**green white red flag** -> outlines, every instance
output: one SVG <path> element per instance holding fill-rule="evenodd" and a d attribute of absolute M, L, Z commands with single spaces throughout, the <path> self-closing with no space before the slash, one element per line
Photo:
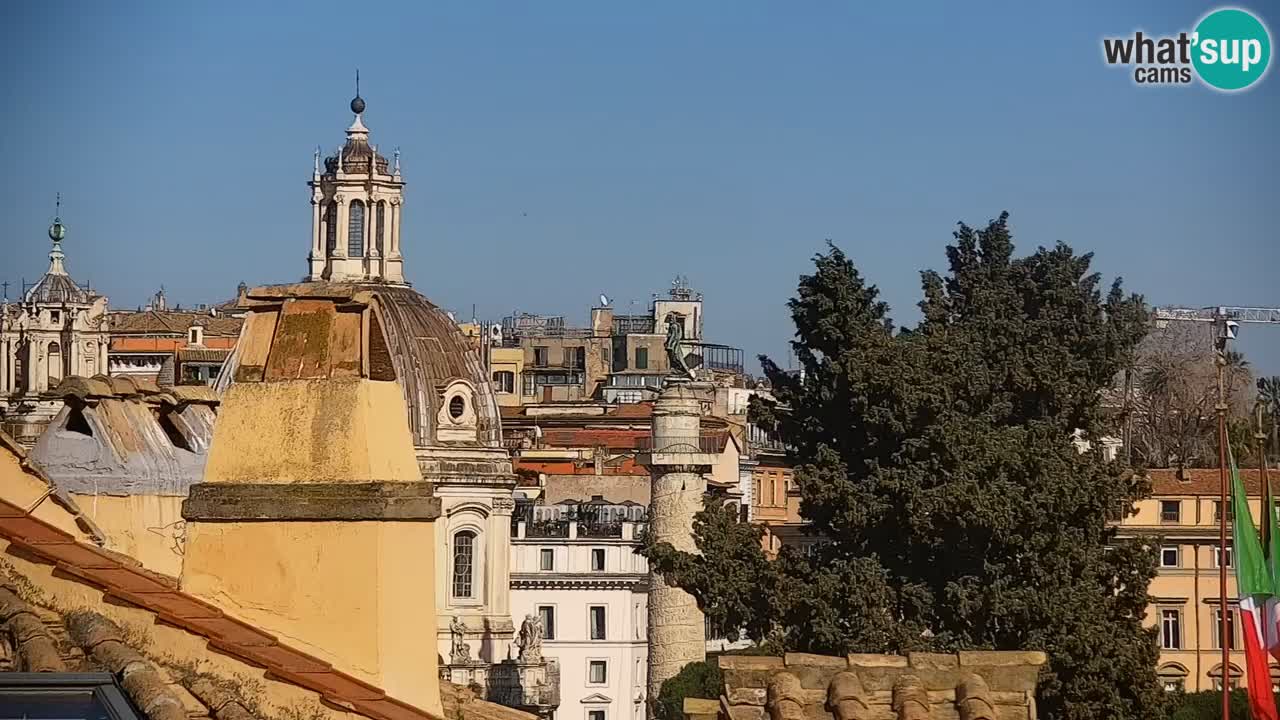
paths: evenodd
<path fill-rule="evenodd" d="M 1233 516 L 1233 552 L 1239 600 L 1239 607 L 1246 657 L 1246 684 L 1252 716 L 1256 720 L 1280 720 L 1272 688 L 1269 670 L 1269 657 L 1273 656 L 1280 660 L 1280 599 L 1276 595 L 1280 576 L 1280 535 L 1277 531 L 1276 512 L 1269 485 L 1263 489 L 1260 538 L 1252 519 L 1245 488 L 1232 456 L 1230 462 Z"/>

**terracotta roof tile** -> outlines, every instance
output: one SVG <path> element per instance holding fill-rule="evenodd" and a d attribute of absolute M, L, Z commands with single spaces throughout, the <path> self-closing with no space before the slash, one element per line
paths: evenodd
<path fill-rule="evenodd" d="M 401 709 L 394 717 L 416 720 L 440 720 L 425 712 L 397 703 L 389 704 L 383 691 L 334 669 L 308 654 L 279 643 L 273 636 L 227 616 L 198 599 L 167 587 L 151 573 L 74 542 L 71 536 L 34 518 L 24 516 L 22 509 L 0 499 L 0 535 L 19 548 L 40 555 L 71 575 L 104 588 L 108 597 L 118 597 L 156 614 L 158 620 L 180 627 L 209 639 L 218 650 L 252 664 L 266 667 L 270 675 L 315 691 L 341 705 L 369 717 L 392 717 L 388 709 Z M 107 567 L 90 567 L 76 564 L 86 560 L 96 566 L 115 564 Z M 162 711 L 150 717 L 165 717 Z"/>
<path fill-rule="evenodd" d="M 1219 469 L 1153 469 L 1146 472 L 1151 481 L 1153 495 L 1158 496 L 1176 495 L 1183 496 L 1218 496 L 1220 491 Z M 1240 469 L 1240 475 L 1248 495 L 1261 495 L 1261 475 L 1258 469 Z M 1268 476 L 1272 484 L 1273 492 L 1280 491 L 1280 471 L 1269 471 Z"/>
<path fill-rule="evenodd" d="M 202 326 L 205 336 L 221 336 L 238 337 L 243 322 L 242 318 L 228 317 L 214 317 L 205 312 L 159 311 L 152 310 L 139 312 L 125 311 L 113 311 L 108 314 L 111 335 L 143 335 L 152 334 L 185 336 L 188 329 L 194 325 Z"/>

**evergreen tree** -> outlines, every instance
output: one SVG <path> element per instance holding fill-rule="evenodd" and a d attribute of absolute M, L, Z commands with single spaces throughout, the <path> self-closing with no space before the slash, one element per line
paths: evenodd
<path fill-rule="evenodd" d="M 1043 649 L 1050 657 L 1038 690 L 1044 718 L 1163 718 L 1163 697 L 1154 673 L 1158 653 L 1153 631 L 1142 627 L 1155 562 L 1151 548 L 1117 540 L 1106 518 L 1146 492 L 1134 474 L 1093 452 L 1079 453 L 1073 435 L 1097 436 L 1102 390 L 1129 361 L 1148 324 L 1141 297 L 1124 295 L 1118 280 L 1104 296 L 1090 259 L 1061 244 L 1015 260 L 1006 214 L 980 230 L 960 225 L 948 250 L 948 273 L 923 272 L 922 322 L 896 333 L 886 306 L 837 247 L 815 257 L 816 273 L 802 277 L 790 308 L 797 332 L 792 347 L 804 372 L 792 375 L 761 358 L 778 403 L 753 403 L 753 418 L 783 435 L 793 448 L 802 514 L 823 542 L 811 555 L 787 550 L 769 567 L 743 557 L 759 550 L 733 546 L 733 563 L 719 555 L 733 530 L 699 517 L 699 558 L 661 547 L 647 548 L 655 567 L 688 589 L 712 615 L 743 604 L 722 594 L 726 588 L 759 587 L 745 623 L 757 637 L 765 627 L 788 648 L 826 653 L 970 649 Z"/>

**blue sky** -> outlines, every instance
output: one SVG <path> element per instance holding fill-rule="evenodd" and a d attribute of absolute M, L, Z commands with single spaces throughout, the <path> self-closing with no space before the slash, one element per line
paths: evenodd
<path fill-rule="evenodd" d="M 1103 66 L 1102 36 L 1187 30 L 1213 4 L 1189 2 L 1076 3 L 490 2 L 341 3 L 119 3 L 9 2 L 0 7 L 0 52 L 6 69 L 3 153 L 8 170 L 0 179 L 0 280 L 35 279 L 45 268 L 54 192 L 63 192 L 69 268 L 121 307 L 135 307 L 163 283 L 173 301 L 187 304 L 227 299 L 241 279 L 251 284 L 297 280 L 305 270 L 310 218 L 307 187 L 313 147 L 335 148 L 349 123 L 353 68 L 360 67 L 373 143 L 402 149 L 408 196 L 403 231 L 407 273 L 417 288 L 442 306 L 493 320 L 513 310 L 565 314 L 581 324 L 600 293 L 639 309 L 678 272 L 706 294 L 708 334 L 719 340 L 784 360 L 792 330 L 784 304 L 826 238 L 836 241 L 883 291 L 899 322 L 915 322 L 919 269 L 941 267 L 954 222 L 982 223 L 1007 208 L 1021 251 L 1060 240 L 1096 254 L 1096 268 L 1160 304 L 1280 306 L 1275 274 L 1278 267 L 1280 79 L 1273 70 L 1258 89 L 1229 97 L 1201 87 L 1138 88 L 1125 70 Z M 1263 372 L 1280 374 L 1280 326 L 1249 326 L 1242 347 Z M 1276 35 L 1280 9 L 1257 5 Z"/>

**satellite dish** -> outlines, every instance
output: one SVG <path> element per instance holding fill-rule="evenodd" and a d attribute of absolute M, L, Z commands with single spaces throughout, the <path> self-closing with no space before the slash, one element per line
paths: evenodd
<path fill-rule="evenodd" d="M 602 294 L 598 297 L 602 306 L 607 307 L 610 305 L 610 299 L 606 295 Z"/>

